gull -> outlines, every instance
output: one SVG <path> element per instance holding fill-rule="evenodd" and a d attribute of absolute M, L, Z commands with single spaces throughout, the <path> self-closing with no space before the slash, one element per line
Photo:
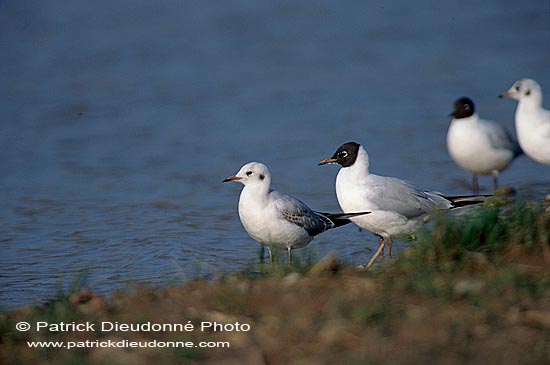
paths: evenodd
<path fill-rule="evenodd" d="M 262 244 L 267 246 L 271 264 L 272 258 L 271 246 L 286 248 L 288 255 L 288 263 L 291 264 L 291 249 L 300 248 L 305 246 L 317 235 L 330 229 L 342 226 L 352 222 L 348 218 L 366 214 L 368 212 L 346 213 L 322 213 L 314 211 L 301 201 L 295 198 L 271 189 L 271 175 L 267 166 L 258 162 L 251 162 L 244 165 L 235 175 L 227 177 L 223 182 L 241 182 L 244 186 L 240 196 L 238 208 L 240 220 L 250 237 Z"/>
<path fill-rule="evenodd" d="M 453 105 L 452 120 L 447 133 L 447 147 L 450 155 L 457 165 L 472 173 L 473 187 L 473 194 L 479 194 L 478 175 L 492 175 L 494 191 L 498 186 L 497 175 L 509 166 L 513 159 L 522 153 L 520 146 L 501 125 L 492 121 L 481 119 L 476 112 L 473 101 L 466 96 L 456 100 Z"/>
<path fill-rule="evenodd" d="M 543 100 L 541 87 L 537 82 L 531 79 L 522 79 L 515 82 L 509 90 L 498 96 L 502 98 L 512 98 L 518 101 L 518 104 L 515 115 L 515 124 L 517 137 L 520 145 L 527 156 L 538 162 L 546 165 L 550 165 L 550 111 L 544 109 L 542 104 Z"/>
<path fill-rule="evenodd" d="M 437 211 L 446 210 L 483 202 L 487 196 L 446 196 L 438 192 L 422 191 L 405 181 L 397 178 L 376 175 L 369 172 L 369 158 L 367 152 L 358 142 L 349 142 L 340 146 L 332 156 L 321 161 L 319 165 L 338 163 L 341 167 L 337 175 L 335 186 L 337 198 L 340 206 L 344 212 L 359 211 L 371 211 L 369 215 L 354 217 L 350 218 L 356 225 L 373 233 L 380 238 L 380 247 L 365 267 L 366 270 L 373 265 L 376 259 L 384 249 L 385 244 L 388 244 L 390 258 L 392 240 L 393 236 L 413 234 L 421 223 L 427 221 L 429 214 Z"/>

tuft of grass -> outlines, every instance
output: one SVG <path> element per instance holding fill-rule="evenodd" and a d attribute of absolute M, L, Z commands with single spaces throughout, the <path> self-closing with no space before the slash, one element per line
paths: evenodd
<path fill-rule="evenodd" d="M 550 275 L 549 271 L 534 283 L 529 272 L 542 270 L 550 265 L 550 212 L 546 211 L 539 205 L 532 203 L 517 203 L 510 207 L 489 206 L 474 210 L 469 214 L 465 215 L 437 217 L 433 223 L 432 228 L 419 235 L 418 243 L 398 259 L 391 269 L 394 273 L 389 285 L 402 285 L 409 289 L 431 295 L 439 295 L 445 298 L 452 294 L 452 278 L 457 275 L 484 275 L 487 279 L 496 280 L 502 278 L 495 278 L 495 273 L 503 267 L 514 272 L 512 280 L 505 280 L 508 284 L 512 283 L 517 287 L 529 287 L 530 292 L 544 292 L 550 282 Z"/>
<path fill-rule="evenodd" d="M 441 270 L 460 270 L 467 264 L 473 253 L 481 253 L 489 259 L 497 261 L 502 258 L 509 257 L 509 253 L 539 254 L 549 260 L 548 252 L 550 248 L 550 213 L 543 210 L 540 206 L 528 203 L 523 203 L 506 210 L 493 207 L 477 210 L 470 215 L 455 217 L 442 216 L 437 219 L 432 230 L 423 234 L 419 240 L 413 254 L 407 255 L 406 259 L 415 261 L 419 264 Z"/>

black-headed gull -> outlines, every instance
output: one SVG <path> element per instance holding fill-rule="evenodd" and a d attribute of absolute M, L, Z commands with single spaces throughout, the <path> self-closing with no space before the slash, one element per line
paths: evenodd
<path fill-rule="evenodd" d="M 509 90 L 500 95 L 501 98 L 512 98 L 518 101 L 515 117 L 516 134 L 520 145 L 527 156 L 538 162 L 546 165 L 550 165 L 550 111 L 543 108 L 543 97 L 540 85 L 535 81 L 531 79 L 522 79 L 515 82 Z"/>
<path fill-rule="evenodd" d="M 492 121 L 481 119 L 475 109 L 473 101 L 467 97 L 462 97 L 453 103 L 453 112 L 449 115 L 453 117 L 447 135 L 447 147 L 450 155 L 457 165 L 472 173 L 473 185 L 473 194 L 479 194 L 479 188 L 477 175 L 492 175 L 494 190 L 498 187 L 497 175 L 507 168 L 515 157 L 519 156 L 522 152 L 520 146 L 501 125 Z"/>
<path fill-rule="evenodd" d="M 439 210 L 446 210 L 485 201 L 485 196 L 461 196 L 451 197 L 435 192 L 419 190 L 408 182 L 396 178 L 374 175 L 369 172 L 369 158 L 365 149 L 359 144 L 355 142 L 349 142 L 340 146 L 332 156 L 319 162 L 319 165 L 334 163 L 341 164 L 341 168 L 337 175 L 335 186 L 337 198 L 340 206 L 344 212 L 362 211 L 370 211 L 372 214 L 349 218 L 357 225 L 379 236 L 380 240 L 380 247 L 366 266 L 367 270 L 384 249 L 386 243 L 389 247 L 389 253 L 391 257 L 391 245 L 393 236 L 413 234 L 421 223 L 426 221 L 429 213 Z"/>
<path fill-rule="evenodd" d="M 289 265 L 291 261 L 291 249 L 305 247 L 316 235 L 330 229 L 352 223 L 348 218 L 366 214 L 366 212 L 342 213 L 338 214 L 322 213 L 314 211 L 301 201 L 290 196 L 271 189 L 271 175 L 267 166 L 258 162 L 251 162 L 244 165 L 235 175 L 227 177 L 223 182 L 237 181 L 244 185 L 240 196 L 238 208 L 240 219 L 245 229 L 252 238 L 258 242 L 267 246 L 269 252 L 270 262 L 272 262 L 271 246 L 287 249 Z"/>

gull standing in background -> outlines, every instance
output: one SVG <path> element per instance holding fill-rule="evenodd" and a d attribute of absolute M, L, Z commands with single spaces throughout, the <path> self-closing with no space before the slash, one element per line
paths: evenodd
<path fill-rule="evenodd" d="M 454 197 L 446 196 L 436 192 L 422 191 L 405 181 L 395 178 L 369 174 L 369 158 L 365 149 L 359 144 L 355 142 L 349 142 L 340 146 L 332 156 L 321 161 L 319 165 L 335 163 L 340 164 L 341 168 L 337 176 L 335 185 L 338 201 L 343 212 L 360 211 L 371 211 L 369 215 L 350 218 L 355 224 L 379 236 L 380 240 L 380 246 L 365 268 L 370 268 L 388 243 L 391 258 L 392 236 L 413 234 L 418 226 L 427 220 L 428 214 L 440 210 L 445 210 L 483 202 L 486 198 L 482 196 L 458 196 Z"/>
<path fill-rule="evenodd" d="M 499 97 L 504 98 L 512 98 L 518 101 L 518 104 L 515 115 L 515 121 L 516 133 L 519 143 L 525 154 L 534 160 L 542 164 L 550 165 L 550 111 L 543 108 L 543 99 L 541 87 L 537 82 L 531 79 L 522 79 L 515 82 L 507 92 L 502 93 Z"/>
<path fill-rule="evenodd" d="M 266 165 L 258 162 L 250 162 L 242 167 L 236 175 L 227 178 L 222 182 L 238 181 L 244 185 L 240 196 L 238 208 L 240 219 L 245 229 L 252 238 L 258 242 L 267 246 L 269 253 L 270 262 L 272 262 L 271 246 L 286 248 L 288 253 L 288 263 L 291 264 L 291 249 L 305 247 L 316 235 L 330 229 L 352 223 L 348 218 L 366 214 L 366 212 L 358 213 L 342 213 L 338 214 L 322 213 L 311 210 L 306 204 L 292 197 L 271 189 L 271 174 Z"/>
<path fill-rule="evenodd" d="M 472 173 L 474 195 L 479 193 L 478 175 L 493 175 L 493 187 L 495 191 L 498 186 L 498 174 L 509 166 L 513 159 L 522 153 L 520 146 L 501 125 L 492 121 L 481 119 L 475 110 L 474 102 L 469 98 L 463 97 L 453 103 L 453 112 L 449 115 L 453 117 L 447 133 L 447 145 L 448 151 L 454 162 L 463 169 Z"/>

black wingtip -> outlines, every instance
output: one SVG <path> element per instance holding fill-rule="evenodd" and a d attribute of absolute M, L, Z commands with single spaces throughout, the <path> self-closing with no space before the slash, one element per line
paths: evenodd
<path fill-rule="evenodd" d="M 453 204 L 453 208 L 457 208 L 472 205 L 484 203 L 488 198 L 493 196 L 488 194 L 486 195 L 479 195 L 447 196 L 442 196 Z"/>
<path fill-rule="evenodd" d="M 369 214 L 371 213 L 369 210 L 368 212 L 364 212 L 344 213 L 325 213 L 317 212 L 323 215 L 329 219 L 334 223 L 335 227 L 339 227 L 353 222 L 348 218 Z"/>

